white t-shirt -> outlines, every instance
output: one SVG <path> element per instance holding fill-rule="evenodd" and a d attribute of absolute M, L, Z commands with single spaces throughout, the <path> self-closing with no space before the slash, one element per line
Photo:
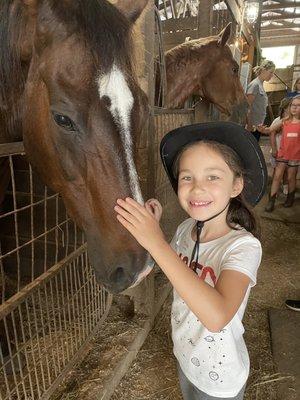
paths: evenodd
<path fill-rule="evenodd" d="M 214 287 L 221 272 L 226 269 L 235 270 L 245 274 L 250 278 L 251 282 L 241 306 L 231 321 L 219 333 L 214 333 L 206 329 L 175 291 L 173 300 L 171 318 L 174 353 L 186 377 L 198 388 L 210 396 L 227 398 L 236 396 L 244 385 L 248 377 L 250 364 L 247 349 L 243 337 L 244 329 L 242 320 L 249 295 L 250 288 L 256 284 L 256 274 L 261 261 L 261 244 L 253 235 L 244 229 L 231 231 L 222 237 L 205 243 L 200 243 L 199 263 L 191 266 L 201 279 Z M 179 226 L 171 244 L 179 256 L 188 266 L 195 242 L 191 238 L 191 233 L 196 221 L 190 218 Z"/>

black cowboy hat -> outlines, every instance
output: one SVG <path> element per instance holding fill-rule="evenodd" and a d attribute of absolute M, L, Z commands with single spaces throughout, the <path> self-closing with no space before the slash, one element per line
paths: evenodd
<path fill-rule="evenodd" d="M 215 141 L 228 146 L 234 150 L 240 158 L 246 173 L 244 184 L 243 194 L 245 199 L 250 205 L 255 206 L 261 199 L 266 189 L 267 183 L 267 170 L 265 160 L 262 152 L 256 140 L 252 134 L 236 123 L 228 122 L 210 122 L 206 123 L 200 123 L 181 127 L 171 131 L 164 136 L 160 145 L 160 149 L 161 159 L 174 191 L 177 193 L 177 179 L 173 174 L 172 167 L 178 153 L 184 146 L 190 143 L 203 140 L 208 140 Z"/>

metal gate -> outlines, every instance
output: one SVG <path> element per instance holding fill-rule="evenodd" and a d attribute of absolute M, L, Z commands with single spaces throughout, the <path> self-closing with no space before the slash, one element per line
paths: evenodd
<path fill-rule="evenodd" d="M 0 197 L 1 201 L 0 210 L 0 293 L 1 297 L 0 308 L 0 400 L 25 399 L 46 399 L 51 395 L 73 365 L 83 355 L 86 345 L 108 313 L 112 299 L 111 295 L 97 284 L 93 273 L 88 262 L 85 240 L 84 236 L 67 215 L 59 195 L 50 191 L 40 182 L 25 159 L 22 143 L 0 145 Z"/>

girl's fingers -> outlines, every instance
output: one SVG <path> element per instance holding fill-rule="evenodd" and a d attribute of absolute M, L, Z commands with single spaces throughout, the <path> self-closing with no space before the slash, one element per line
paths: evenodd
<path fill-rule="evenodd" d="M 134 225 L 137 221 L 138 223 L 138 219 L 133 215 L 129 212 L 127 211 L 123 208 L 117 205 L 114 208 L 115 211 L 120 215 L 127 221 L 131 224 Z"/>
<path fill-rule="evenodd" d="M 128 198 L 126 198 L 126 200 L 121 199 L 117 199 L 117 204 L 127 211 L 131 214 L 135 216 L 138 220 L 141 220 L 143 215 L 145 216 L 146 215 L 144 207 L 139 205 L 139 204 L 132 199 Z"/>
<path fill-rule="evenodd" d="M 129 197 L 128 196 L 125 200 L 125 202 L 133 207 L 141 213 L 141 214 L 146 215 L 147 215 L 147 211 L 146 213 L 144 205 L 139 204 L 138 202 L 133 199 Z"/>
<path fill-rule="evenodd" d="M 154 199 L 149 199 L 145 204 L 145 206 L 146 210 L 150 212 L 155 218 L 158 222 L 160 220 L 162 213 L 162 207 L 158 200 Z"/>
<path fill-rule="evenodd" d="M 134 236 L 133 231 L 134 233 L 134 228 L 132 224 L 127 221 L 126 219 L 121 216 L 122 215 L 117 214 L 117 218 L 120 223 Z"/>

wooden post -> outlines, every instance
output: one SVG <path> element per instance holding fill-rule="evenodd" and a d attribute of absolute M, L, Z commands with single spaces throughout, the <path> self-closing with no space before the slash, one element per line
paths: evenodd
<path fill-rule="evenodd" d="M 199 7 L 198 22 L 198 37 L 203 37 L 210 36 L 212 33 L 212 8 L 213 2 L 209 0 L 201 0 Z"/>
<path fill-rule="evenodd" d="M 195 109 L 195 122 L 205 122 L 209 121 L 209 110 L 210 104 L 207 100 L 203 99 L 203 100 L 196 104 Z"/>
<path fill-rule="evenodd" d="M 148 96 L 149 108 L 150 112 L 142 134 L 140 139 L 138 153 L 138 172 L 141 179 L 142 190 L 145 199 L 153 197 L 154 193 L 155 178 L 154 169 L 154 120 L 153 116 L 155 83 L 153 78 L 154 74 L 154 64 L 155 50 L 154 52 L 155 36 L 154 1 L 150 1 L 147 10 L 141 30 L 144 37 L 145 59 L 143 73 L 139 78 L 143 80 L 142 85 Z M 134 302 L 134 312 L 145 315 L 149 317 L 153 314 L 154 304 L 154 275 L 152 273 L 136 287 L 125 291 L 124 294 L 128 295 Z M 130 315 L 130 303 L 125 301 L 125 308 Z"/>

